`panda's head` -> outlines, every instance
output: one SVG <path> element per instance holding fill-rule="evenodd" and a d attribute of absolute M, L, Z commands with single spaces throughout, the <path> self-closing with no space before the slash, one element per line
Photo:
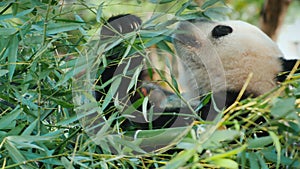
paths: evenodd
<path fill-rule="evenodd" d="M 203 19 L 202 19 L 191 22 L 181 22 L 178 26 L 174 38 L 174 45 L 178 55 L 193 72 L 198 84 L 201 93 L 206 93 L 212 89 L 219 91 L 223 90 L 238 91 L 241 89 L 249 75 L 250 74 L 254 74 L 247 88 L 247 92 L 255 95 L 259 95 L 268 91 L 276 85 L 275 77 L 281 70 L 281 65 L 279 59 L 283 55 L 277 46 L 269 37 L 256 27 L 247 23 L 240 21 L 233 21 L 215 22 Z M 226 84 L 221 84 L 225 81 Z"/>

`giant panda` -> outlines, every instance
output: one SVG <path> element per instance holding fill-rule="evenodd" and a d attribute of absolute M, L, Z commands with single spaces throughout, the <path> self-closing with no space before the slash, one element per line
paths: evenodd
<path fill-rule="evenodd" d="M 193 94 L 202 95 L 211 91 L 213 94 L 212 101 L 199 111 L 199 114 L 203 120 L 213 120 L 217 115 L 217 111 L 213 110 L 211 102 L 215 102 L 219 109 L 230 106 L 234 102 L 247 79 L 252 75 L 245 93 L 242 98 L 258 96 L 267 92 L 274 88 L 277 84 L 285 79 L 284 75 L 278 76 L 281 72 L 290 71 L 293 67 L 297 60 L 285 60 L 282 53 L 276 44 L 268 36 L 255 26 L 241 21 L 232 21 L 216 22 L 206 19 L 201 18 L 195 20 L 179 22 L 173 36 L 173 44 L 177 54 L 183 63 L 179 79 L 187 89 L 194 89 L 198 91 L 187 91 Z M 117 35 L 121 37 L 126 33 L 133 32 L 141 28 L 142 22 L 140 18 L 134 15 L 128 14 L 111 17 L 103 27 L 101 33 L 101 37 L 112 37 Z M 135 93 L 130 100 L 134 102 L 146 96 L 153 89 L 158 90 L 166 94 L 163 96 L 172 97 L 175 95 L 154 84 L 143 85 L 144 75 L 145 72 L 141 71 Z M 117 52 L 110 52 L 107 56 L 113 64 L 106 67 L 101 75 L 101 84 L 103 84 L 113 77 L 113 72 L 119 67 L 123 65 L 117 65 L 123 53 L 121 52 L 122 44 L 117 46 Z M 160 111 L 175 112 L 174 117 L 166 116 L 162 115 L 153 120 L 152 128 L 156 128 L 167 127 L 171 125 L 164 125 L 167 123 L 173 123 L 176 115 L 179 111 L 177 106 L 173 109 L 165 110 L 157 108 L 156 112 Z M 127 119 L 124 123 L 126 127 L 135 125 L 142 129 L 149 129 L 148 121 L 141 123 L 133 122 Z M 130 69 L 134 69 L 143 63 L 143 56 L 137 54 L 134 58 L 134 62 L 130 63 Z M 109 85 L 100 92 L 96 91 L 96 97 L 99 102 L 105 95 L 108 91 Z M 197 96 L 188 94 L 186 99 L 192 99 Z M 130 82 L 128 81 L 121 85 L 128 86 Z M 154 96 L 154 99 L 161 100 L 160 98 Z M 148 108 L 152 106 L 150 101 Z M 189 69 L 189 72 L 184 71 Z"/>
<path fill-rule="evenodd" d="M 174 36 L 174 44 L 176 51 L 187 67 L 194 73 L 193 77 L 186 76 L 183 71 L 184 82 L 195 78 L 198 85 L 198 90 L 200 94 L 207 93 L 212 90 L 215 97 L 215 101 L 221 106 L 229 106 L 234 102 L 245 83 L 248 77 L 252 74 L 250 81 L 243 96 L 245 98 L 250 96 L 255 97 L 263 94 L 269 91 L 285 79 L 285 75 L 279 75 L 280 73 L 291 70 L 295 64 L 297 60 L 285 60 L 283 54 L 280 50 L 275 42 L 271 40 L 268 36 L 255 26 L 242 21 L 231 21 L 216 22 L 205 19 L 200 19 L 187 22 L 181 22 L 177 28 L 177 32 Z M 212 110 L 210 115 L 206 109 L 201 116 L 205 119 L 212 120 L 217 115 Z"/>

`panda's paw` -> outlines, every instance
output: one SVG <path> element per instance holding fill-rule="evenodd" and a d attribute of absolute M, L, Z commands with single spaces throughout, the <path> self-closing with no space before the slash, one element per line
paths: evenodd
<path fill-rule="evenodd" d="M 124 34 L 132 32 L 136 30 L 141 26 L 142 22 L 142 20 L 138 17 L 134 15 L 128 14 L 123 14 L 121 15 L 114 16 L 110 18 L 109 18 L 102 28 L 101 33 L 101 38 L 109 38 L 116 35 L 120 34 Z"/>

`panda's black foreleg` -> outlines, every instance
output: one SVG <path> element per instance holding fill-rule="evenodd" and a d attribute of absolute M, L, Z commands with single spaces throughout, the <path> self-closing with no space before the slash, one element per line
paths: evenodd
<path fill-rule="evenodd" d="M 219 113 L 221 112 L 218 112 L 227 108 L 233 104 L 235 102 L 239 95 L 239 91 L 235 91 L 229 90 L 227 91 L 222 91 L 213 93 L 210 100 L 200 111 L 200 115 L 201 119 L 210 121 L 214 120 Z M 245 99 L 250 96 L 248 93 L 244 93 L 240 99 L 242 100 Z"/>
<path fill-rule="evenodd" d="M 282 64 L 283 72 L 282 72 L 276 77 L 278 82 L 282 82 L 286 79 L 289 74 L 289 72 L 293 69 L 295 65 L 298 60 L 296 59 L 288 60 L 284 58 L 280 58 L 281 64 Z M 298 71 L 297 69 L 296 73 L 299 73 L 300 71 L 298 67 Z"/>
<path fill-rule="evenodd" d="M 121 122 L 121 127 L 126 130 L 147 129 L 165 128 L 172 126 L 177 117 L 176 115 L 180 110 L 180 106 L 161 108 L 159 105 L 165 97 L 175 97 L 175 95 L 161 88 L 157 85 L 152 83 L 144 84 L 144 78 L 146 71 L 142 71 L 139 76 L 135 89 L 132 89 L 126 93 L 130 98 L 130 105 L 125 105 L 125 113 L 133 104 L 135 109 L 130 115 L 124 115 L 120 112 L 120 116 L 127 118 Z M 104 65 L 100 65 L 101 72 L 100 79 L 97 83 L 97 87 L 102 85 L 117 75 L 121 75 L 126 68 L 128 72 L 134 72 L 137 68 L 143 64 L 143 56 L 139 54 L 135 54 L 124 58 L 123 59 L 127 44 L 122 43 L 105 53 L 106 58 L 108 61 L 108 66 L 104 68 Z M 109 40 L 114 37 L 118 37 L 127 33 L 132 32 L 140 28 L 141 20 L 136 16 L 127 14 L 125 15 L 120 15 L 113 17 L 111 17 L 103 27 L 100 36 L 102 40 Z M 149 97 L 149 101 L 147 104 L 147 111 L 151 110 L 154 115 L 152 120 L 150 122 L 144 119 L 142 112 L 142 107 L 141 103 L 145 97 Z M 100 106 L 112 86 L 110 84 L 99 90 L 95 91 L 95 96 L 97 101 L 100 102 Z M 124 92 L 130 84 L 132 79 L 131 74 L 125 77 L 122 77 L 121 83 L 118 87 L 118 91 Z M 105 116 L 108 118 L 115 112 L 117 111 L 112 100 L 107 107 L 108 112 Z M 130 118 L 129 116 L 133 116 L 135 118 Z"/>
<path fill-rule="evenodd" d="M 103 64 L 99 65 L 100 73 L 100 77 L 96 85 L 98 86 L 102 86 L 110 80 L 117 76 L 122 76 L 119 86 L 112 86 L 112 83 L 109 84 L 95 91 L 95 99 L 99 102 L 100 106 L 103 106 L 103 103 L 107 95 L 109 95 L 110 90 L 112 87 L 116 88 L 121 93 L 122 97 L 132 92 L 132 90 L 127 93 L 126 91 L 131 81 L 132 75 L 124 76 L 123 75 L 124 70 L 127 69 L 127 72 L 134 71 L 137 67 L 143 63 L 143 56 L 137 54 L 133 57 L 123 58 L 126 48 L 127 44 L 122 42 L 116 46 L 102 55 L 102 57 L 106 57 L 107 63 L 107 67 Z M 139 28 L 142 22 L 140 18 L 134 15 L 126 14 L 114 16 L 108 19 L 102 27 L 100 34 L 100 40 L 104 43 L 108 43 L 107 46 L 114 42 L 114 38 L 120 38 L 127 33 L 135 31 Z M 106 107 L 104 111 L 105 117 L 107 119 L 111 117 L 111 115 L 117 112 L 113 99 L 112 99 Z M 134 102 L 142 97 L 137 91 L 131 99 L 130 97 L 130 102 Z M 138 89 L 141 83 L 138 81 L 136 85 Z M 129 121 L 125 121 L 124 124 L 128 125 Z M 115 122 L 112 123 L 115 124 Z"/>
<path fill-rule="evenodd" d="M 140 18 L 134 15 L 126 14 L 122 15 L 120 15 L 109 18 L 107 22 L 103 25 L 100 34 L 100 41 L 104 41 L 120 35 L 135 31 L 137 29 L 138 29 L 142 22 Z M 101 68 L 103 69 L 101 75 L 100 81 L 98 81 L 97 85 L 101 85 L 113 78 L 115 74 L 117 69 L 120 65 L 118 64 L 122 58 L 123 52 L 123 44 L 119 44 L 119 45 L 115 47 L 111 50 L 105 53 L 106 57 L 108 60 L 108 66 L 104 68 L 104 65 L 100 65 L 100 70 Z M 109 89 L 112 86 L 108 85 L 103 90 L 99 91 L 95 91 L 95 96 L 98 101 L 102 98 L 105 97 L 106 93 Z M 141 64 L 142 60 L 142 56 L 139 56 L 135 61 L 134 63 Z"/>

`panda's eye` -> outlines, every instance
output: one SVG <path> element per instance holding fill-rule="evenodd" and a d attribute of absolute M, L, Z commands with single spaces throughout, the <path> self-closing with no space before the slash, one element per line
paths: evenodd
<path fill-rule="evenodd" d="M 227 35 L 231 33 L 232 33 L 233 29 L 231 27 L 223 25 L 217 25 L 212 31 L 212 37 L 217 38 Z"/>

